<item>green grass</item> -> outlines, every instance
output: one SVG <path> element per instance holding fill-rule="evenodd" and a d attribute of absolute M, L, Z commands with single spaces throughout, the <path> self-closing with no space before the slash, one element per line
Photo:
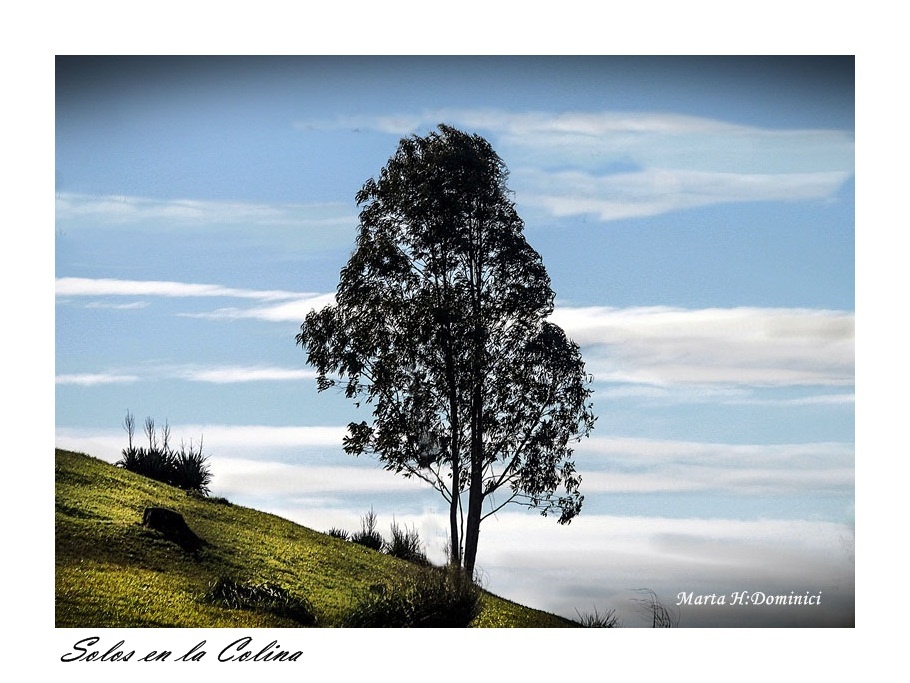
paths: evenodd
<path fill-rule="evenodd" d="M 83 454 L 55 450 L 55 626 L 60 627 L 296 627 L 302 624 L 276 610 L 230 608 L 205 599 L 213 583 L 225 576 L 243 584 L 272 584 L 307 601 L 315 613 L 317 626 L 337 627 L 375 584 L 389 583 L 413 565 L 405 561 L 301 526 L 273 515 L 218 500 L 198 497 Z M 481 614 L 471 623 L 476 627 L 569 627 L 579 625 L 570 620 L 522 606 L 484 592 Z M 190 528 L 208 544 L 193 555 L 141 524 L 145 507 L 166 507 L 181 513 Z"/>

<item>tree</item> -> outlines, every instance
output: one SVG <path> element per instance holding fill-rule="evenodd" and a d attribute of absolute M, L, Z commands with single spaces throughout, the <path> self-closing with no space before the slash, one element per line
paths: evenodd
<path fill-rule="evenodd" d="M 350 423 L 342 446 L 350 454 L 374 453 L 386 469 L 430 483 L 449 504 L 450 562 L 473 573 L 481 522 L 511 502 L 559 515 L 558 523 L 567 524 L 580 512 L 583 501 L 570 445 L 588 435 L 594 424 L 588 377 L 577 345 L 546 318 L 552 313 L 554 294 L 540 256 L 527 242 L 506 183 L 508 170 L 486 140 L 443 124 L 429 135 L 405 137 L 377 179 L 368 179 L 355 198 L 362 211 L 355 249 L 340 275 L 335 304 L 308 313 L 296 338 L 316 371 L 319 391 L 340 385 L 349 399 L 372 406 L 372 422 Z"/>

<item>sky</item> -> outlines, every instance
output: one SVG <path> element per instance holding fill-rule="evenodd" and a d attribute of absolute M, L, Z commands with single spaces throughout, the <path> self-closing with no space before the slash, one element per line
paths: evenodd
<path fill-rule="evenodd" d="M 128 438 L 121 425 L 126 412 L 170 426 L 173 440 L 203 441 L 214 476 L 211 493 L 318 529 L 356 529 L 372 507 L 384 533 L 393 521 L 417 527 L 432 559 L 442 562 L 446 506 L 434 491 L 341 451 L 346 423 L 370 418 L 335 392 L 317 393 L 314 373 L 294 338 L 307 311 L 330 303 L 357 229 L 356 191 L 381 170 L 401 139 L 446 123 L 487 138 L 510 171 L 509 183 L 529 243 L 540 253 L 557 297 L 553 318 L 580 347 L 594 388 L 595 429 L 574 454 L 585 498 L 582 514 L 567 527 L 515 506 L 483 522 L 477 561 L 485 585 L 500 596 L 566 616 L 615 609 L 625 626 L 647 626 L 636 589 L 648 588 L 679 612 L 680 626 L 833 626 L 852 623 L 854 611 L 855 315 L 854 59 L 829 57 L 57 57 L 55 137 L 55 444 L 115 462 Z M 731 605 L 732 593 L 821 596 L 818 606 Z M 677 604 L 679 594 L 726 596 L 726 605 Z"/>

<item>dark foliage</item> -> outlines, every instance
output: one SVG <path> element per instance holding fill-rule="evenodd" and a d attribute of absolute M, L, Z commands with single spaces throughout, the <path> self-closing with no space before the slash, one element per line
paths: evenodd
<path fill-rule="evenodd" d="M 586 628 L 615 628 L 619 626 L 618 619 L 614 609 L 601 614 L 595 606 L 593 613 L 580 613 L 576 610 L 578 617 L 577 623 Z"/>
<path fill-rule="evenodd" d="M 346 530 L 339 528 L 333 527 L 327 531 L 328 535 L 335 538 L 346 541 L 350 539 L 350 533 Z"/>
<path fill-rule="evenodd" d="M 352 534 L 350 540 L 355 543 L 377 551 L 381 551 L 386 542 L 376 529 L 377 522 L 377 518 L 372 509 L 361 518 L 361 530 Z"/>
<path fill-rule="evenodd" d="M 680 619 L 680 615 L 679 611 L 665 605 L 659 598 L 653 590 L 645 588 L 635 590 L 645 597 L 636 600 L 641 607 L 641 611 L 645 616 L 650 618 L 652 628 L 671 628 L 678 627 Z"/>
<path fill-rule="evenodd" d="M 285 588 L 275 583 L 241 583 L 231 578 L 222 576 L 211 584 L 204 598 L 207 602 L 232 609 L 255 610 L 264 611 L 291 619 L 304 626 L 316 625 L 316 617 L 313 607 L 306 598 L 292 594 Z"/>
<path fill-rule="evenodd" d="M 468 627 L 481 611 L 482 591 L 467 574 L 457 568 L 415 567 L 399 576 L 393 583 L 374 586 L 345 618 L 342 625 L 346 627 L 386 627 L 390 628 L 413 627 L 432 627 L 461 628 Z"/>
<path fill-rule="evenodd" d="M 159 441 L 152 418 L 146 418 L 145 430 L 149 443 L 148 447 L 136 447 L 133 442 L 135 423 L 132 414 L 128 412 L 123 424 L 129 436 L 129 444 L 116 464 L 124 469 L 179 488 L 207 496 L 212 477 L 208 464 L 208 457 L 203 455 L 201 438 L 198 447 L 181 445 L 179 450 L 172 449 L 169 443 L 169 427 L 165 424 Z"/>
<path fill-rule="evenodd" d="M 169 453 L 156 448 L 134 447 L 135 448 L 122 450 L 122 457 L 116 464 L 132 472 L 169 484 L 173 485 L 176 478 Z"/>
<path fill-rule="evenodd" d="M 208 458 L 202 452 L 202 442 L 201 439 L 197 450 L 191 445 L 186 449 L 182 443 L 179 450 L 171 451 L 170 454 L 173 480 L 175 485 L 183 489 L 198 491 L 207 495 L 209 491 L 212 475 L 207 463 Z"/>
<path fill-rule="evenodd" d="M 417 530 L 413 528 L 409 529 L 400 527 L 397 523 L 393 522 L 391 526 L 391 539 L 385 543 L 383 550 L 387 554 L 413 563 L 422 566 L 430 566 Z"/>

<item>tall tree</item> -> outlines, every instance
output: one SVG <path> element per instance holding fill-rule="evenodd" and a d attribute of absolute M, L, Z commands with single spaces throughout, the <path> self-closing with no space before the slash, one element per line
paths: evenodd
<path fill-rule="evenodd" d="M 559 514 L 558 523 L 567 524 L 580 512 L 583 500 L 572 455 L 572 444 L 588 434 L 594 425 L 588 377 L 578 348 L 559 327 L 546 320 L 553 310 L 554 294 L 540 256 L 525 240 L 522 223 L 509 196 L 506 166 L 485 139 L 442 125 L 425 137 L 405 137 L 377 179 L 368 179 L 355 198 L 362 211 L 355 250 L 341 273 L 335 304 L 307 314 L 296 340 L 317 372 L 319 391 L 342 385 L 348 398 L 372 405 L 372 422 L 350 423 L 342 446 L 350 454 L 374 453 L 386 469 L 430 483 L 449 504 L 450 562 L 473 572 L 481 522 L 511 502 Z"/>

